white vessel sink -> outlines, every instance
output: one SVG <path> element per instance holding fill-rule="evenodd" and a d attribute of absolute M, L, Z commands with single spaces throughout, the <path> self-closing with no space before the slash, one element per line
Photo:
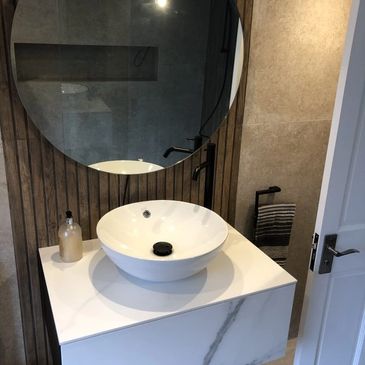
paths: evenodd
<path fill-rule="evenodd" d="M 218 215 L 212 211 L 198 205 L 177 201 L 158 200 L 154 201 L 144 201 L 123 206 L 110 211 L 99 220 L 97 227 L 97 234 L 108 257 L 121 269 L 130 274 L 139 278 L 151 281 L 171 281 L 181 279 L 192 275 L 202 270 L 216 255 L 226 239 L 228 232 L 227 223 Z M 165 254 L 169 252 L 155 252 L 165 248 L 165 244 L 155 246 L 157 242 L 166 242 L 172 245 L 172 252 L 166 256 L 160 256 L 156 254 Z"/>
<path fill-rule="evenodd" d="M 117 174 L 126 174 L 130 175 L 137 174 L 147 173 L 163 169 L 163 167 L 159 165 L 148 162 L 136 160 L 113 160 L 109 161 L 105 161 L 91 164 L 88 166 L 100 171 Z"/>

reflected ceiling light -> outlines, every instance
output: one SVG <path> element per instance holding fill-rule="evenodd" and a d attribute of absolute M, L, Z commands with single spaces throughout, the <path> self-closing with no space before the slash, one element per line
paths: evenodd
<path fill-rule="evenodd" d="M 167 5 L 168 4 L 168 0 L 155 0 L 156 5 L 160 7 L 161 8 L 165 8 Z"/>

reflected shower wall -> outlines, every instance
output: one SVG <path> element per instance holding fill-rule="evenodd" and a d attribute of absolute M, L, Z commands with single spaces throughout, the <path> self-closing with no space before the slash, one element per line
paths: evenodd
<path fill-rule="evenodd" d="M 126 46 L 111 46 L 47 44 L 27 43 L 15 43 L 14 47 L 16 62 L 16 76 L 18 82 L 29 81 L 61 81 L 70 82 L 79 81 L 83 82 L 96 81 L 157 81 L 158 67 L 158 47 Z"/>
<path fill-rule="evenodd" d="M 115 0 L 101 1 L 41 0 L 36 7 L 31 7 L 29 2 L 20 2 L 21 9 L 17 14 L 16 27 L 12 37 L 15 44 L 17 84 L 22 101 L 34 122 L 50 142 L 75 160 L 85 164 L 114 159 L 142 159 L 166 166 L 185 156 L 173 154 L 167 160 L 162 157 L 163 153 L 171 144 L 190 148 L 192 143 L 185 140 L 198 134 L 201 121 L 205 65 L 210 14 L 205 9 L 210 7 L 210 0 L 195 2 L 175 1 L 176 11 L 156 13 L 155 1 L 123 1 Z M 27 34 L 30 24 L 34 24 L 35 34 Z M 187 26 L 187 18 L 191 25 Z M 55 129 L 55 125 L 63 127 Z"/>

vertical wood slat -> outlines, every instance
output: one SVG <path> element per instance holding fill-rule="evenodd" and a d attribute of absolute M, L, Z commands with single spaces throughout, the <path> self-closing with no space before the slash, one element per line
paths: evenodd
<path fill-rule="evenodd" d="M 65 156 L 59 150 L 54 150 L 54 159 L 55 181 L 56 191 L 57 213 L 57 220 L 59 225 L 64 221 L 65 217 L 65 212 L 68 208 L 67 203 L 67 188 L 65 170 Z"/>
<path fill-rule="evenodd" d="M 77 170 L 77 164 L 69 158 L 65 158 L 65 179 L 67 186 L 67 194 L 66 199 L 67 209 L 71 210 L 74 218 L 75 222 L 80 222 L 79 211 L 78 193 Z"/>
<path fill-rule="evenodd" d="M 119 205 L 121 205 L 128 204 L 130 201 L 130 196 L 129 198 L 130 190 L 130 176 L 120 175 L 119 177 L 118 175 L 119 193 Z"/>
<path fill-rule="evenodd" d="M 186 202 L 190 202 L 191 200 L 191 192 L 192 186 L 191 188 L 192 174 L 192 158 L 188 158 L 184 160 L 183 165 L 183 174 L 182 179 L 183 189 L 182 200 Z"/>
<path fill-rule="evenodd" d="M 147 174 L 141 174 L 139 175 L 138 176 L 138 191 L 139 189 L 138 199 L 139 201 L 143 201 L 147 200 L 148 193 L 147 190 Z"/>
<path fill-rule="evenodd" d="M 90 226 L 89 215 L 89 208 L 88 185 L 88 180 L 87 167 L 79 165 L 77 165 L 78 177 L 78 190 L 79 212 L 79 223 L 82 229 L 82 233 L 84 241 L 91 238 Z"/>
<path fill-rule="evenodd" d="M 167 200 L 173 200 L 174 198 L 174 168 L 172 167 L 166 169 L 166 174 L 165 187 L 166 191 L 165 194 Z"/>
<path fill-rule="evenodd" d="M 28 364 L 50 364 L 51 360 L 47 356 L 46 342 L 44 337 L 43 322 L 41 315 L 37 264 L 35 259 L 38 247 L 48 244 L 56 244 L 59 223 L 64 220 L 64 211 L 69 207 L 82 227 L 84 239 L 95 237 L 95 227 L 99 217 L 109 210 L 125 203 L 147 199 L 176 199 L 203 204 L 204 196 L 205 171 L 203 170 L 198 181 L 192 181 L 191 176 L 193 169 L 206 159 L 204 147 L 176 166 L 147 175 L 129 177 L 100 173 L 72 161 L 50 145 L 27 118 L 16 91 L 11 75 L 9 48 L 10 29 L 14 10 L 14 2 L 9 0 L 1 0 L 0 59 L 0 118 L 8 183 L 14 245 L 15 250 L 26 354 Z M 226 122 L 212 138 L 212 142 L 217 142 L 216 176 L 214 190 L 214 208 L 232 224 L 234 219 L 243 113 L 248 63 L 249 42 L 253 0 L 237 0 L 237 5 L 244 21 L 245 51 L 244 69 L 238 94 Z M 124 191 L 128 192 L 124 200 Z"/>
<path fill-rule="evenodd" d="M 49 142 L 43 137 L 41 137 L 41 157 L 43 169 L 42 173 L 43 173 L 42 177 L 44 186 L 44 191 L 46 208 L 47 226 L 47 235 L 48 239 L 47 244 L 49 245 L 53 245 L 57 244 L 58 240 L 57 235 L 58 224 L 57 211 L 55 208 L 57 203 L 56 198 L 55 180 L 54 165 L 53 148 Z"/>
<path fill-rule="evenodd" d="M 201 170 L 201 171 L 197 180 L 198 188 L 198 204 L 200 205 L 204 205 L 204 196 L 205 182 L 205 178 L 206 172 L 205 174 L 205 169 Z M 198 164 L 200 164 L 206 161 L 206 148 L 204 145 L 200 150 L 200 159 Z"/>
<path fill-rule="evenodd" d="M 157 198 L 157 173 L 155 172 L 153 173 L 147 174 L 147 200 L 156 200 Z"/>
<path fill-rule="evenodd" d="M 216 149 L 215 174 L 214 198 L 214 202 L 213 209 L 216 213 L 221 214 L 222 192 L 222 188 L 224 168 L 225 159 L 226 139 L 227 124 L 227 120 L 225 119 L 219 129 L 218 134 L 217 132 Z"/>
<path fill-rule="evenodd" d="M 109 186 L 109 206 L 110 210 L 116 208 L 120 205 L 119 190 L 119 184 L 118 175 L 114 174 L 109 174 L 109 182 L 108 180 Z"/>
<path fill-rule="evenodd" d="M 107 173 L 100 172 L 99 175 L 99 195 L 100 213 L 99 211 L 100 217 L 107 213 L 110 209 L 109 202 L 110 202 L 109 195 L 110 194 L 109 189 L 109 177 Z"/>
<path fill-rule="evenodd" d="M 198 204 L 199 200 L 199 180 L 197 181 L 191 179 L 190 184 L 190 201 L 195 204 Z M 201 157 L 200 159 L 201 153 L 202 152 L 198 151 L 192 155 L 191 159 L 191 177 L 193 172 L 193 171 L 200 163 Z"/>
<path fill-rule="evenodd" d="M 232 169 L 233 147 L 234 139 L 235 123 L 237 103 L 237 99 L 236 97 L 232 105 L 230 113 L 227 119 L 227 123 L 225 140 L 226 144 L 225 157 L 223 170 L 223 174 L 221 196 L 221 208 L 220 213 L 222 217 L 226 220 L 228 220 L 229 201 L 230 195 L 230 184 L 232 176 Z"/>
<path fill-rule="evenodd" d="M 157 184 L 156 189 L 156 198 L 159 199 L 167 199 L 166 196 L 166 169 L 162 170 L 160 170 L 157 172 L 156 183 Z"/>
<path fill-rule="evenodd" d="M 184 163 L 180 162 L 173 167 L 174 175 L 173 176 L 174 184 L 173 182 L 174 188 L 173 199 L 175 200 L 182 201 L 183 197 L 183 164 Z"/>
<path fill-rule="evenodd" d="M 133 203 L 133 202 L 137 202 L 139 199 L 139 180 L 138 175 L 130 175 L 128 178 L 128 187 L 129 195 L 128 193 L 129 198 L 128 202 Z"/>
<path fill-rule="evenodd" d="M 98 221 L 100 217 L 99 192 L 99 173 L 97 170 L 89 168 L 87 172 L 88 178 L 89 202 L 89 211 L 90 233 L 91 238 L 96 238 L 96 226 Z"/>

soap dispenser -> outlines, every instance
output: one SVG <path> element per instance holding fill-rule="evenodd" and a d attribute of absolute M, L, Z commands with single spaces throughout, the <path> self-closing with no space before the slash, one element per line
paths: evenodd
<path fill-rule="evenodd" d="M 60 253 L 61 259 L 65 262 L 74 262 L 80 260 L 82 257 L 82 250 L 83 252 L 82 243 L 82 238 L 81 227 L 75 222 L 73 220 L 72 212 L 68 210 L 66 213 L 66 221 L 59 228 L 58 232 Z"/>

